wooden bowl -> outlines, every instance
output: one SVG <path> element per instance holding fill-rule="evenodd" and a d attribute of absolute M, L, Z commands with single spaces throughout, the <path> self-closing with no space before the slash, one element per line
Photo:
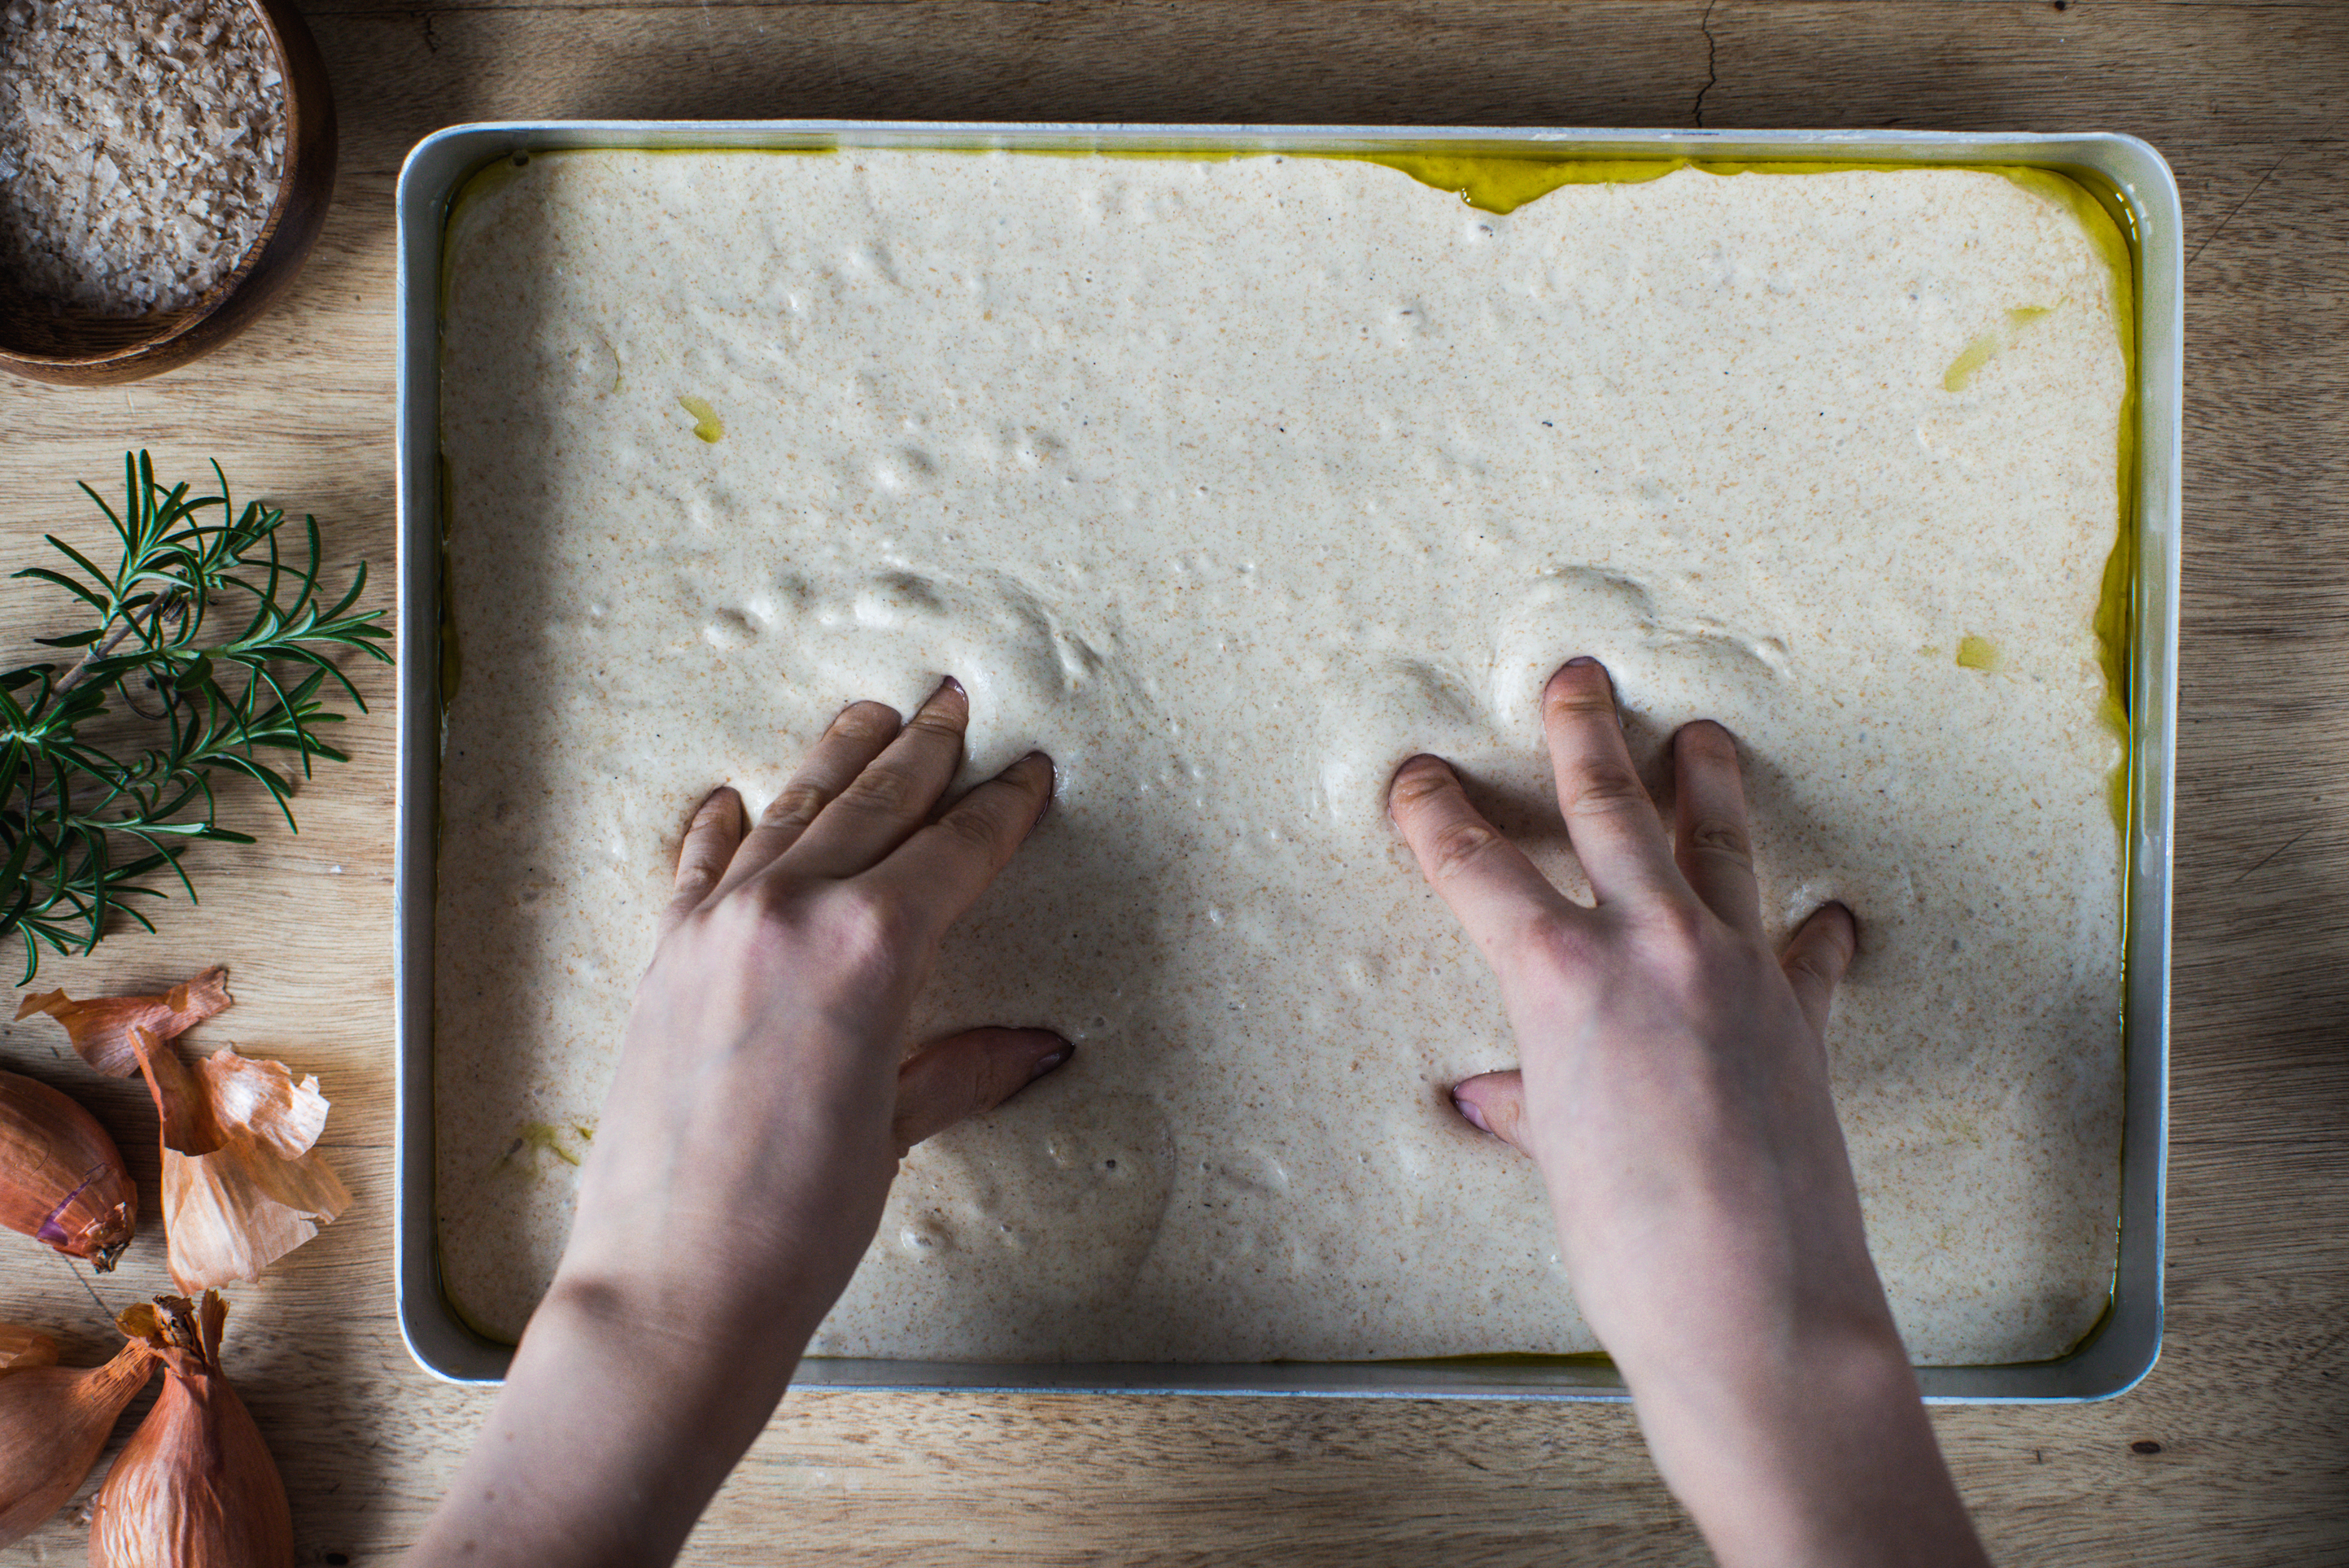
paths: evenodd
<path fill-rule="evenodd" d="M 69 386 L 109 385 L 142 379 L 184 365 L 220 346 L 256 318 L 288 288 L 318 237 L 331 197 L 336 154 L 336 127 L 331 88 L 314 39 L 293 0 L 245 0 L 257 12 L 275 50 L 286 97 L 285 150 L 276 197 L 260 234 L 235 267 L 194 304 L 138 317 L 110 317 L 0 294 L 0 368 L 39 381 Z"/>

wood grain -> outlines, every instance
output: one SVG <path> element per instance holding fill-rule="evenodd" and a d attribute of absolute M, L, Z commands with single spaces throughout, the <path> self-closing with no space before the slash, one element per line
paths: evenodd
<path fill-rule="evenodd" d="M 1554 5 L 1392 0 L 1363 5 L 1026 3 L 386 5 L 379 0 L 316 0 L 306 7 L 338 90 L 345 171 L 316 254 L 280 309 L 212 358 L 154 381 L 107 391 L 0 386 L 0 566 L 28 564 L 45 530 L 95 538 L 73 480 L 105 481 L 131 445 L 185 472 L 209 455 L 326 524 L 336 561 L 375 563 L 373 601 L 388 605 L 392 546 L 391 182 L 407 146 L 442 123 L 502 117 L 804 115 L 958 118 L 2125 130 L 2151 139 L 2178 167 L 2189 217 L 2187 558 L 2179 771 L 2168 1348 L 2137 1392 L 2092 1407 L 1944 1409 L 1936 1417 L 1960 1480 L 2002 1561 L 2243 1564 L 2349 1561 L 2349 202 L 2341 192 L 2349 6 L 2106 0 L 1946 5 L 1903 0 Z M 688 1549 L 692 1562 L 1480 1563 L 1704 1561 L 1620 1407 L 838 1395 L 794 1396 L 718 1501 Z M 484 1397 L 428 1381 L 405 1356 L 390 1312 L 389 687 L 367 672 L 371 714 L 345 727 L 354 759 L 301 793 L 302 834 L 202 856 L 203 905 L 159 910 L 160 929 L 53 971 L 77 992 L 167 981 L 216 961 L 232 964 L 239 1004 L 205 1033 L 318 1072 L 337 1106 L 326 1142 L 358 1197 L 349 1215 L 261 1286 L 237 1292 L 227 1358 L 286 1469 L 305 1564 L 385 1563 L 415 1534 L 486 1407 Z M 0 1249 L 0 1316 L 55 1324 L 88 1360 L 109 1345 L 105 1315 L 63 1262 L 23 1242 Z M 45 1023 L 0 1034 L 0 1060 L 81 1093 L 122 1137 L 151 1199 L 155 1158 L 135 1093 L 90 1080 Z M 0 584 L 7 654 L 62 621 L 29 584 Z M 98 1291 L 115 1308 L 163 1282 L 153 1232 Z M 84 1546 L 68 1513 L 0 1562 L 81 1562 Z"/>

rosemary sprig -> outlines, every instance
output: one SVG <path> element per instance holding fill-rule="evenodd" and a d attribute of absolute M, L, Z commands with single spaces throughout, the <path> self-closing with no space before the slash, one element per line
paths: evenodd
<path fill-rule="evenodd" d="M 125 455 L 124 505 L 119 513 L 83 483 L 121 540 L 120 565 L 109 572 L 53 534 L 47 540 L 77 570 L 33 566 L 14 575 L 46 581 L 75 596 L 98 618 L 96 626 L 40 645 L 83 652 L 70 666 L 40 662 L 0 673 L 0 940 L 18 936 L 27 955 L 21 985 L 36 975 L 44 944 L 60 953 L 94 949 L 116 911 L 150 930 L 154 928 L 130 898 L 164 896 L 141 880 L 168 867 L 192 901 L 197 894 L 180 859 L 194 841 L 253 842 L 251 836 L 219 826 L 215 775 L 257 783 L 296 831 L 288 799 L 293 781 L 264 754 L 294 753 L 307 778 L 314 758 L 348 760 L 316 732 L 345 718 L 318 697 L 330 680 L 364 711 L 361 696 L 330 656 L 350 649 L 388 662 L 380 610 L 353 612 L 367 578 L 362 562 L 343 596 L 329 604 L 321 587 L 322 546 L 316 520 L 305 517 L 307 565 L 292 565 L 280 551 L 281 510 L 249 502 L 239 511 L 216 462 L 217 494 L 194 495 L 188 485 L 162 486 L 146 452 Z M 143 724 L 144 743 L 96 740 L 88 732 L 115 702 Z"/>

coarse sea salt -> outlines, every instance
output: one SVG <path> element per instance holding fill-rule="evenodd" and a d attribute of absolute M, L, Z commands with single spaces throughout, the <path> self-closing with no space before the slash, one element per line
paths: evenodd
<path fill-rule="evenodd" d="M 0 6 L 0 275 L 18 297 L 116 317 L 176 309 L 195 304 L 233 272 L 264 232 L 285 160 L 285 94 L 275 51 L 254 6 L 239 0 L 9 0 Z"/>

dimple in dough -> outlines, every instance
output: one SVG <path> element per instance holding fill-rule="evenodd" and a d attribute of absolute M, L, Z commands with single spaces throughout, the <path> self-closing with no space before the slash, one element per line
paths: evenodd
<path fill-rule="evenodd" d="M 1645 763 L 1682 721 L 1714 716 L 1742 742 L 1766 918 L 1775 936 L 1828 898 L 1857 910 L 1866 941 L 1837 1002 L 1828 1044 L 1877 1261 L 1920 1363 L 2012 1362 L 2061 1354 L 2102 1311 L 2114 1262 L 2120 1110 L 2119 846 L 2106 792 L 2117 759 L 2090 623 L 2116 524 L 2116 437 L 2126 378 L 2105 262 L 2065 210 L 1985 171 L 1711 175 L 1568 187 L 1501 217 L 1364 161 L 1268 157 L 1225 161 L 845 151 L 836 155 L 543 155 L 483 184 L 452 222 L 444 392 L 452 617 L 464 660 L 443 753 L 436 1053 L 440 1240 L 450 1298 L 481 1327 L 512 1336 L 548 1281 L 684 817 L 721 780 L 761 805 L 840 705 L 870 695 L 909 708 L 947 671 L 972 696 L 970 780 L 1040 744 L 1059 764 L 1057 808 L 947 946 L 914 1037 L 987 1022 L 1054 1026 L 1078 1044 L 1070 1067 L 909 1158 L 876 1241 L 814 1352 L 973 1360 L 1360 1358 L 1588 1349 L 1532 1167 L 1455 1118 L 1445 1086 L 1515 1058 L 1490 979 L 1383 819 L 1386 780 L 1413 751 L 1454 758 L 1494 815 L 1578 895 L 1539 748 L 1538 688 L 1569 654 L 1606 659 Z"/>

